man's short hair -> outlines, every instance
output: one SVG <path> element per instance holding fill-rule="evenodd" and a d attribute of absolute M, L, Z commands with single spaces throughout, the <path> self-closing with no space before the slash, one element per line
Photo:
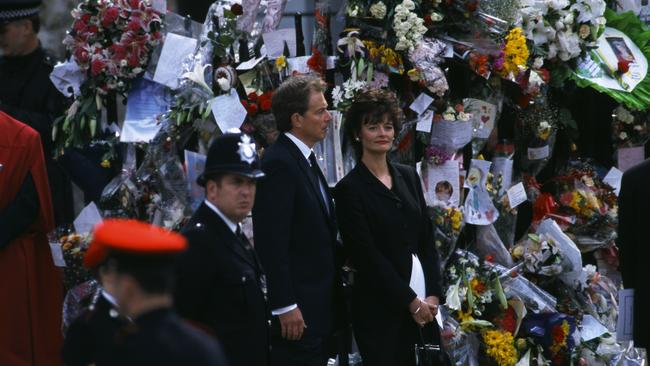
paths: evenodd
<path fill-rule="evenodd" d="M 174 270 L 175 256 L 171 255 L 145 256 L 118 253 L 114 252 L 109 257 L 106 264 L 107 268 L 116 271 L 117 273 L 131 276 L 138 284 L 141 290 L 150 295 L 170 294 L 173 290 L 174 284 Z"/>
<path fill-rule="evenodd" d="M 313 76 L 300 75 L 291 77 L 285 81 L 274 91 L 272 99 L 272 110 L 276 121 L 278 132 L 289 132 L 292 128 L 291 116 L 295 113 L 304 114 L 309 108 L 310 97 L 312 92 L 325 92 L 325 84 L 319 77 Z"/>

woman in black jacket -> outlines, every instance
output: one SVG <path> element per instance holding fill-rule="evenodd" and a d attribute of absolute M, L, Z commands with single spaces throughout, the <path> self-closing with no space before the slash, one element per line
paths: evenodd
<path fill-rule="evenodd" d="M 428 216 L 421 186 L 416 171 L 410 167 L 389 162 L 387 156 L 403 118 L 395 97 L 392 93 L 380 90 L 369 90 L 358 97 L 348 111 L 345 124 L 345 133 L 352 143 L 358 158 L 357 166 L 336 186 L 335 193 L 338 220 L 344 244 L 357 271 L 352 297 L 352 321 L 356 339 L 365 366 L 389 365 L 393 366 L 414 365 L 414 344 L 420 339 L 418 328 L 434 320 L 441 291 L 438 255 L 433 244 L 431 223 Z"/>

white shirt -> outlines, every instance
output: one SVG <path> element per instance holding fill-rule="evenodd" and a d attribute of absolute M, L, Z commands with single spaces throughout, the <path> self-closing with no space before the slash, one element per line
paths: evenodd
<path fill-rule="evenodd" d="M 237 227 L 238 229 L 239 224 L 233 222 L 226 216 L 214 205 L 209 201 L 207 199 L 203 201 L 207 206 L 215 212 L 224 222 L 233 233 L 236 233 Z"/>

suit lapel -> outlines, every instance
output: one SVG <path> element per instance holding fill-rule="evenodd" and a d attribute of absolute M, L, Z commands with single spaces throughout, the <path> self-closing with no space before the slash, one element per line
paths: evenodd
<path fill-rule="evenodd" d="M 330 219 L 330 215 L 325 204 L 318 180 L 312 174 L 310 165 L 298 147 L 287 137 L 283 134 L 280 134 L 277 141 L 283 144 L 297 162 L 304 176 L 308 182 L 313 192 L 316 196 L 326 219 Z M 319 175 L 318 179 L 324 179 L 319 168 Z M 327 196 L 331 204 L 331 199 L 326 191 Z"/>
<path fill-rule="evenodd" d="M 369 187 L 377 193 L 384 197 L 394 201 L 401 201 L 401 199 L 372 174 L 366 166 L 365 166 L 360 160 L 355 169 L 357 169 L 360 176 L 365 180 Z M 402 179 L 401 174 L 394 169 L 389 165 L 393 179 L 393 186 L 395 187 L 397 181 L 401 181 Z"/>
<path fill-rule="evenodd" d="M 200 212 L 200 217 L 204 218 L 206 222 L 202 223 L 207 226 L 207 228 L 215 232 L 215 240 L 219 240 L 226 247 L 232 251 L 241 258 L 255 268 L 255 260 L 253 257 L 253 253 L 251 253 L 244 248 L 244 244 L 230 229 L 219 215 L 203 203 L 199 208 Z"/>

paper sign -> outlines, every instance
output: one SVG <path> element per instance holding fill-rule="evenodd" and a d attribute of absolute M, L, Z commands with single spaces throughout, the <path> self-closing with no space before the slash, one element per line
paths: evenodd
<path fill-rule="evenodd" d="M 312 72 L 307 63 L 310 56 L 302 56 L 298 57 L 287 58 L 288 73 L 291 75 L 294 71 L 303 74 L 307 74 Z"/>
<path fill-rule="evenodd" d="M 333 69 L 336 67 L 337 56 L 328 56 L 326 60 L 326 67 L 328 70 Z"/>
<path fill-rule="evenodd" d="M 152 0 L 152 7 L 156 10 L 163 14 L 165 14 L 167 11 L 167 0 Z"/>
<path fill-rule="evenodd" d="M 78 234 L 82 234 L 90 232 L 96 224 L 102 221 L 101 215 L 97 207 L 93 201 L 83 209 L 73 223 L 75 230 Z"/>
<path fill-rule="evenodd" d="M 425 194 L 432 206 L 439 205 L 449 207 L 449 206 L 458 207 L 460 203 L 459 163 L 455 160 L 449 160 L 440 165 L 428 163 L 426 171 L 426 179 L 424 179 L 425 190 Z"/>
<path fill-rule="evenodd" d="M 562 263 L 563 271 L 558 277 L 567 285 L 573 287 L 578 285 L 582 278 L 583 270 L 581 253 L 574 242 L 566 235 L 555 221 L 551 219 L 544 219 L 539 225 L 536 232 L 539 235 L 544 234 L 550 236 L 554 241 L 561 254 L 563 253 Z"/>
<path fill-rule="evenodd" d="M 625 342 L 633 340 L 634 306 L 634 289 L 623 289 L 619 291 L 619 308 L 618 319 L 616 329 L 616 337 L 618 342 Z"/>
<path fill-rule="evenodd" d="M 193 53 L 196 47 L 197 39 L 187 37 L 172 33 L 168 33 L 165 39 L 161 54 L 155 71 L 153 80 L 156 82 L 174 89 L 178 87 L 179 83 L 179 79 L 183 71 L 183 63 L 187 56 Z"/>
<path fill-rule="evenodd" d="M 241 64 L 237 66 L 236 70 L 238 70 L 243 71 L 252 69 L 261 61 L 265 58 L 266 58 L 266 55 L 262 55 L 261 57 L 252 59 L 242 63 Z"/>
<path fill-rule="evenodd" d="M 166 112 L 169 107 L 170 102 L 165 87 L 157 83 L 141 78 L 137 78 L 133 83 L 128 95 L 125 118 L 124 123 L 120 137 L 120 142 L 149 142 L 154 138 L 162 126 L 158 121 L 158 116 Z"/>
<path fill-rule="evenodd" d="M 421 132 L 430 133 L 431 131 L 432 125 L 432 121 L 434 116 L 434 112 L 429 110 L 428 109 L 421 117 L 420 116 L 416 125 L 416 130 Z"/>
<path fill-rule="evenodd" d="M 624 172 L 631 167 L 640 163 L 644 161 L 645 157 L 645 146 L 637 146 L 639 147 L 619 148 L 617 152 L 618 169 Z"/>
<path fill-rule="evenodd" d="M 450 42 L 445 42 L 445 50 L 443 56 L 445 58 L 453 58 L 454 56 L 454 48 L 452 43 Z"/>
<path fill-rule="evenodd" d="M 511 209 L 516 207 L 527 200 L 527 195 L 524 187 L 521 182 L 507 190 L 507 194 L 509 202 Z"/>
<path fill-rule="evenodd" d="M 471 121 L 451 121 L 441 120 L 433 123 L 432 127 L 430 144 L 434 146 L 447 148 L 454 151 L 462 148 L 472 140 L 472 131 L 473 127 Z"/>
<path fill-rule="evenodd" d="M 541 147 L 535 148 L 528 148 L 528 160 L 541 160 L 547 158 L 549 155 L 550 150 L 548 145 L 546 145 Z"/>
<path fill-rule="evenodd" d="M 465 112 L 472 114 L 473 122 L 473 137 L 487 139 L 493 130 L 496 118 L 496 105 L 478 99 L 470 98 L 465 98 L 463 101 Z"/>
<path fill-rule="evenodd" d="M 212 102 L 212 111 L 215 119 L 220 129 L 224 133 L 230 129 L 235 128 L 239 129 L 246 117 L 247 113 L 246 109 L 242 105 L 235 89 L 231 89 L 229 94 L 223 95 L 215 98 Z"/>
<path fill-rule="evenodd" d="M 49 244 L 51 249 L 52 257 L 54 264 L 57 267 L 66 267 L 66 264 L 63 255 L 61 245 L 57 242 L 50 242 Z"/>
<path fill-rule="evenodd" d="M 612 167 L 602 181 L 606 183 L 613 187 L 615 191 L 615 193 L 618 197 L 620 191 L 621 183 L 623 173 L 618 169 L 616 167 Z"/>
<path fill-rule="evenodd" d="M 288 28 L 286 29 L 281 29 L 271 32 L 263 33 L 263 39 L 266 50 L 266 52 L 270 58 L 276 58 L 282 55 L 284 51 L 284 44 L 286 40 L 291 56 L 295 56 L 296 46 L 296 39 L 295 30 L 292 28 Z"/>
<path fill-rule="evenodd" d="M 421 93 L 413 102 L 410 106 L 410 109 L 414 111 L 419 115 L 421 115 L 429 106 L 433 101 L 434 100 L 430 96 L 425 93 Z"/>
<path fill-rule="evenodd" d="M 187 150 L 184 151 L 185 163 L 185 167 L 188 184 L 188 188 L 190 192 L 190 196 L 192 201 L 192 209 L 195 211 L 204 199 L 205 191 L 196 181 L 197 179 L 202 173 L 204 171 L 206 156 L 198 153 Z"/>

